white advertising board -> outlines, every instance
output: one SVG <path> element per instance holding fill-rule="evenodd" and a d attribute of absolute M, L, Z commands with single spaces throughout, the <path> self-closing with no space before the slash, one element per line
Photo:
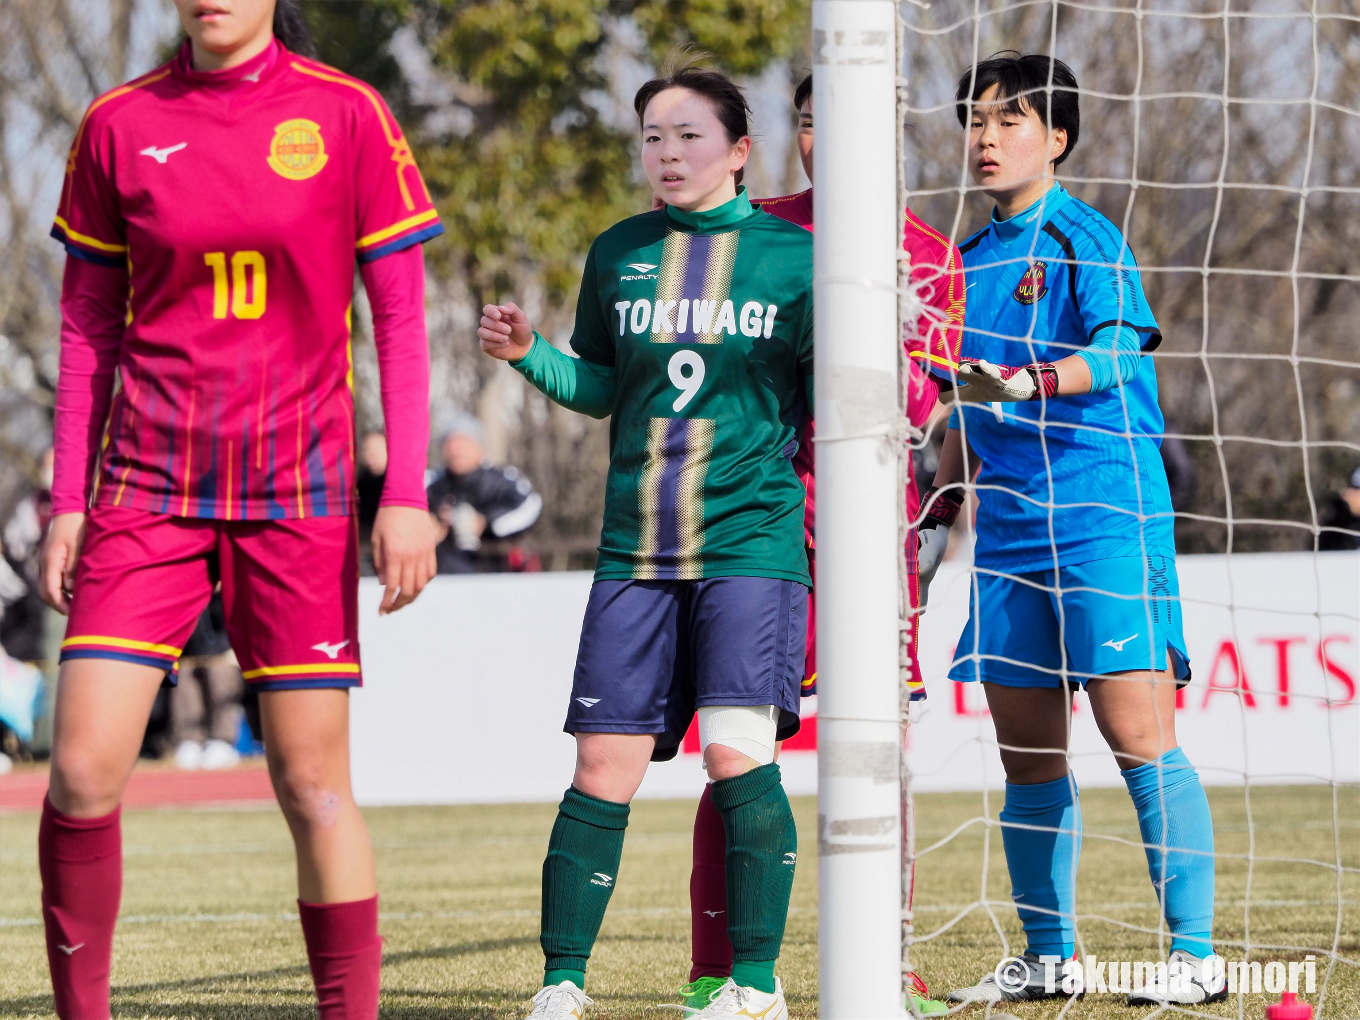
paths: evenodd
<path fill-rule="evenodd" d="M 438 577 L 415 604 L 390 617 L 377 618 L 380 589 L 371 579 L 361 585 L 361 638 L 365 685 L 353 698 L 352 729 L 355 791 L 362 804 L 556 801 L 571 780 L 575 741 L 562 731 L 579 633 L 591 579 L 587 572 Z M 1176 724 L 1181 744 L 1207 784 L 1360 781 L 1360 553 L 1284 554 L 1179 557 L 1184 624 L 1195 679 L 1182 695 Z M 1004 781 L 991 726 L 978 685 L 952 683 L 946 676 L 967 612 L 969 575 L 965 564 L 947 563 L 931 590 L 936 601 L 922 620 L 921 665 L 930 698 L 916 707 L 908 748 L 916 789 L 921 791 L 999 788 Z M 1089 787 L 1122 785 L 1116 766 L 1097 732 L 1084 696 L 1077 696 L 1071 750 L 1078 783 Z M 790 794 L 816 792 L 815 698 L 804 703 L 804 730 L 780 758 Z M 639 797 L 696 797 L 705 779 L 696 753 L 682 753 L 672 762 L 653 765 Z"/>

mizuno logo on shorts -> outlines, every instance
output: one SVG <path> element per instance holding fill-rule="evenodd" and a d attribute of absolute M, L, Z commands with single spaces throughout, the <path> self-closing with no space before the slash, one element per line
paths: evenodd
<path fill-rule="evenodd" d="M 1111 640 L 1104 642 L 1102 646 L 1111 648 L 1117 652 L 1122 653 L 1125 645 L 1130 641 L 1139 636 L 1136 632 L 1135 634 L 1121 640 Z"/>
<path fill-rule="evenodd" d="M 312 646 L 313 650 L 320 651 L 327 655 L 330 660 L 335 660 L 339 652 L 349 644 L 349 640 L 345 640 L 337 643 L 320 642 Z"/>

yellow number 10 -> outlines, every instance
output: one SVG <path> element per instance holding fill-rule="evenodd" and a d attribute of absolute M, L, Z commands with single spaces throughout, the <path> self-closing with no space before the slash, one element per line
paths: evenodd
<path fill-rule="evenodd" d="M 232 254 L 230 261 L 231 269 L 230 287 L 228 281 L 226 253 L 220 252 L 205 253 L 203 262 L 213 270 L 214 286 L 213 319 L 223 319 L 227 317 L 229 298 L 232 317 L 243 319 L 258 319 L 264 314 L 266 303 L 266 270 L 264 256 L 259 251 L 239 251 Z M 247 280 L 247 268 L 251 270 L 249 286 Z"/>

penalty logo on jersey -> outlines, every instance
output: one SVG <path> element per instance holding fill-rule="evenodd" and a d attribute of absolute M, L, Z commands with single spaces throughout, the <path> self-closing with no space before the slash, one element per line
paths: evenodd
<path fill-rule="evenodd" d="M 1045 282 L 1046 274 L 1046 263 L 1042 261 L 1036 261 L 1021 278 L 1012 295 L 1017 302 L 1028 305 L 1034 304 L 1044 297 L 1048 289 Z"/>
<path fill-rule="evenodd" d="M 298 118 L 283 122 L 275 127 L 275 134 L 271 142 L 267 162 L 274 171 L 289 180 L 305 180 L 319 173 L 327 163 L 328 158 L 318 124 L 309 120 Z"/>

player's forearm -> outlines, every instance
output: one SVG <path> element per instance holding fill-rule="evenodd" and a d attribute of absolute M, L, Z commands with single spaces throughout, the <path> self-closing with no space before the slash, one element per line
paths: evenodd
<path fill-rule="evenodd" d="M 415 245 L 361 266 L 361 272 L 372 310 L 388 455 L 388 465 L 380 505 L 399 505 L 426 508 L 428 503 L 424 487 L 424 473 L 429 437 L 429 354 L 425 324 L 423 255 L 421 245 Z"/>
<path fill-rule="evenodd" d="M 906 415 L 911 425 L 921 429 L 929 419 L 939 398 L 940 388 L 938 380 L 926 370 L 919 358 L 909 357 Z"/>
<path fill-rule="evenodd" d="M 598 419 L 609 416 L 613 410 L 617 386 L 614 369 L 579 358 L 573 358 L 556 349 L 536 333 L 528 355 L 511 364 L 524 378 L 555 402 L 569 409 Z"/>
<path fill-rule="evenodd" d="M 1096 332 L 1085 350 L 1079 351 L 1071 360 L 1080 361 L 1087 372 L 1088 385 L 1086 389 L 1073 392 L 1086 392 L 1097 393 L 1130 383 L 1137 374 L 1142 356 L 1140 337 L 1135 330 L 1127 326 L 1106 326 Z M 1074 376 L 1073 383 L 1079 382 Z"/>
<path fill-rule="evenodd" d="M 128 279 L 127 269 L 99 265 L 68 255 L 64 272 L 61 301 L 62 319 L 54 430 L 53 514 L 83 512 L 88 506 L 96 459 L 112 396 L 114 376 L 125 326 Z"/>
<path fill-rule="evenodd" d="M 968 481 L 975 477 L 980 467 L 980 461 L 970 447 L 964 442 L 961 431 L 953 426 L 946 430 L 939 463 L 933 485 L 938 489 Z"/>

